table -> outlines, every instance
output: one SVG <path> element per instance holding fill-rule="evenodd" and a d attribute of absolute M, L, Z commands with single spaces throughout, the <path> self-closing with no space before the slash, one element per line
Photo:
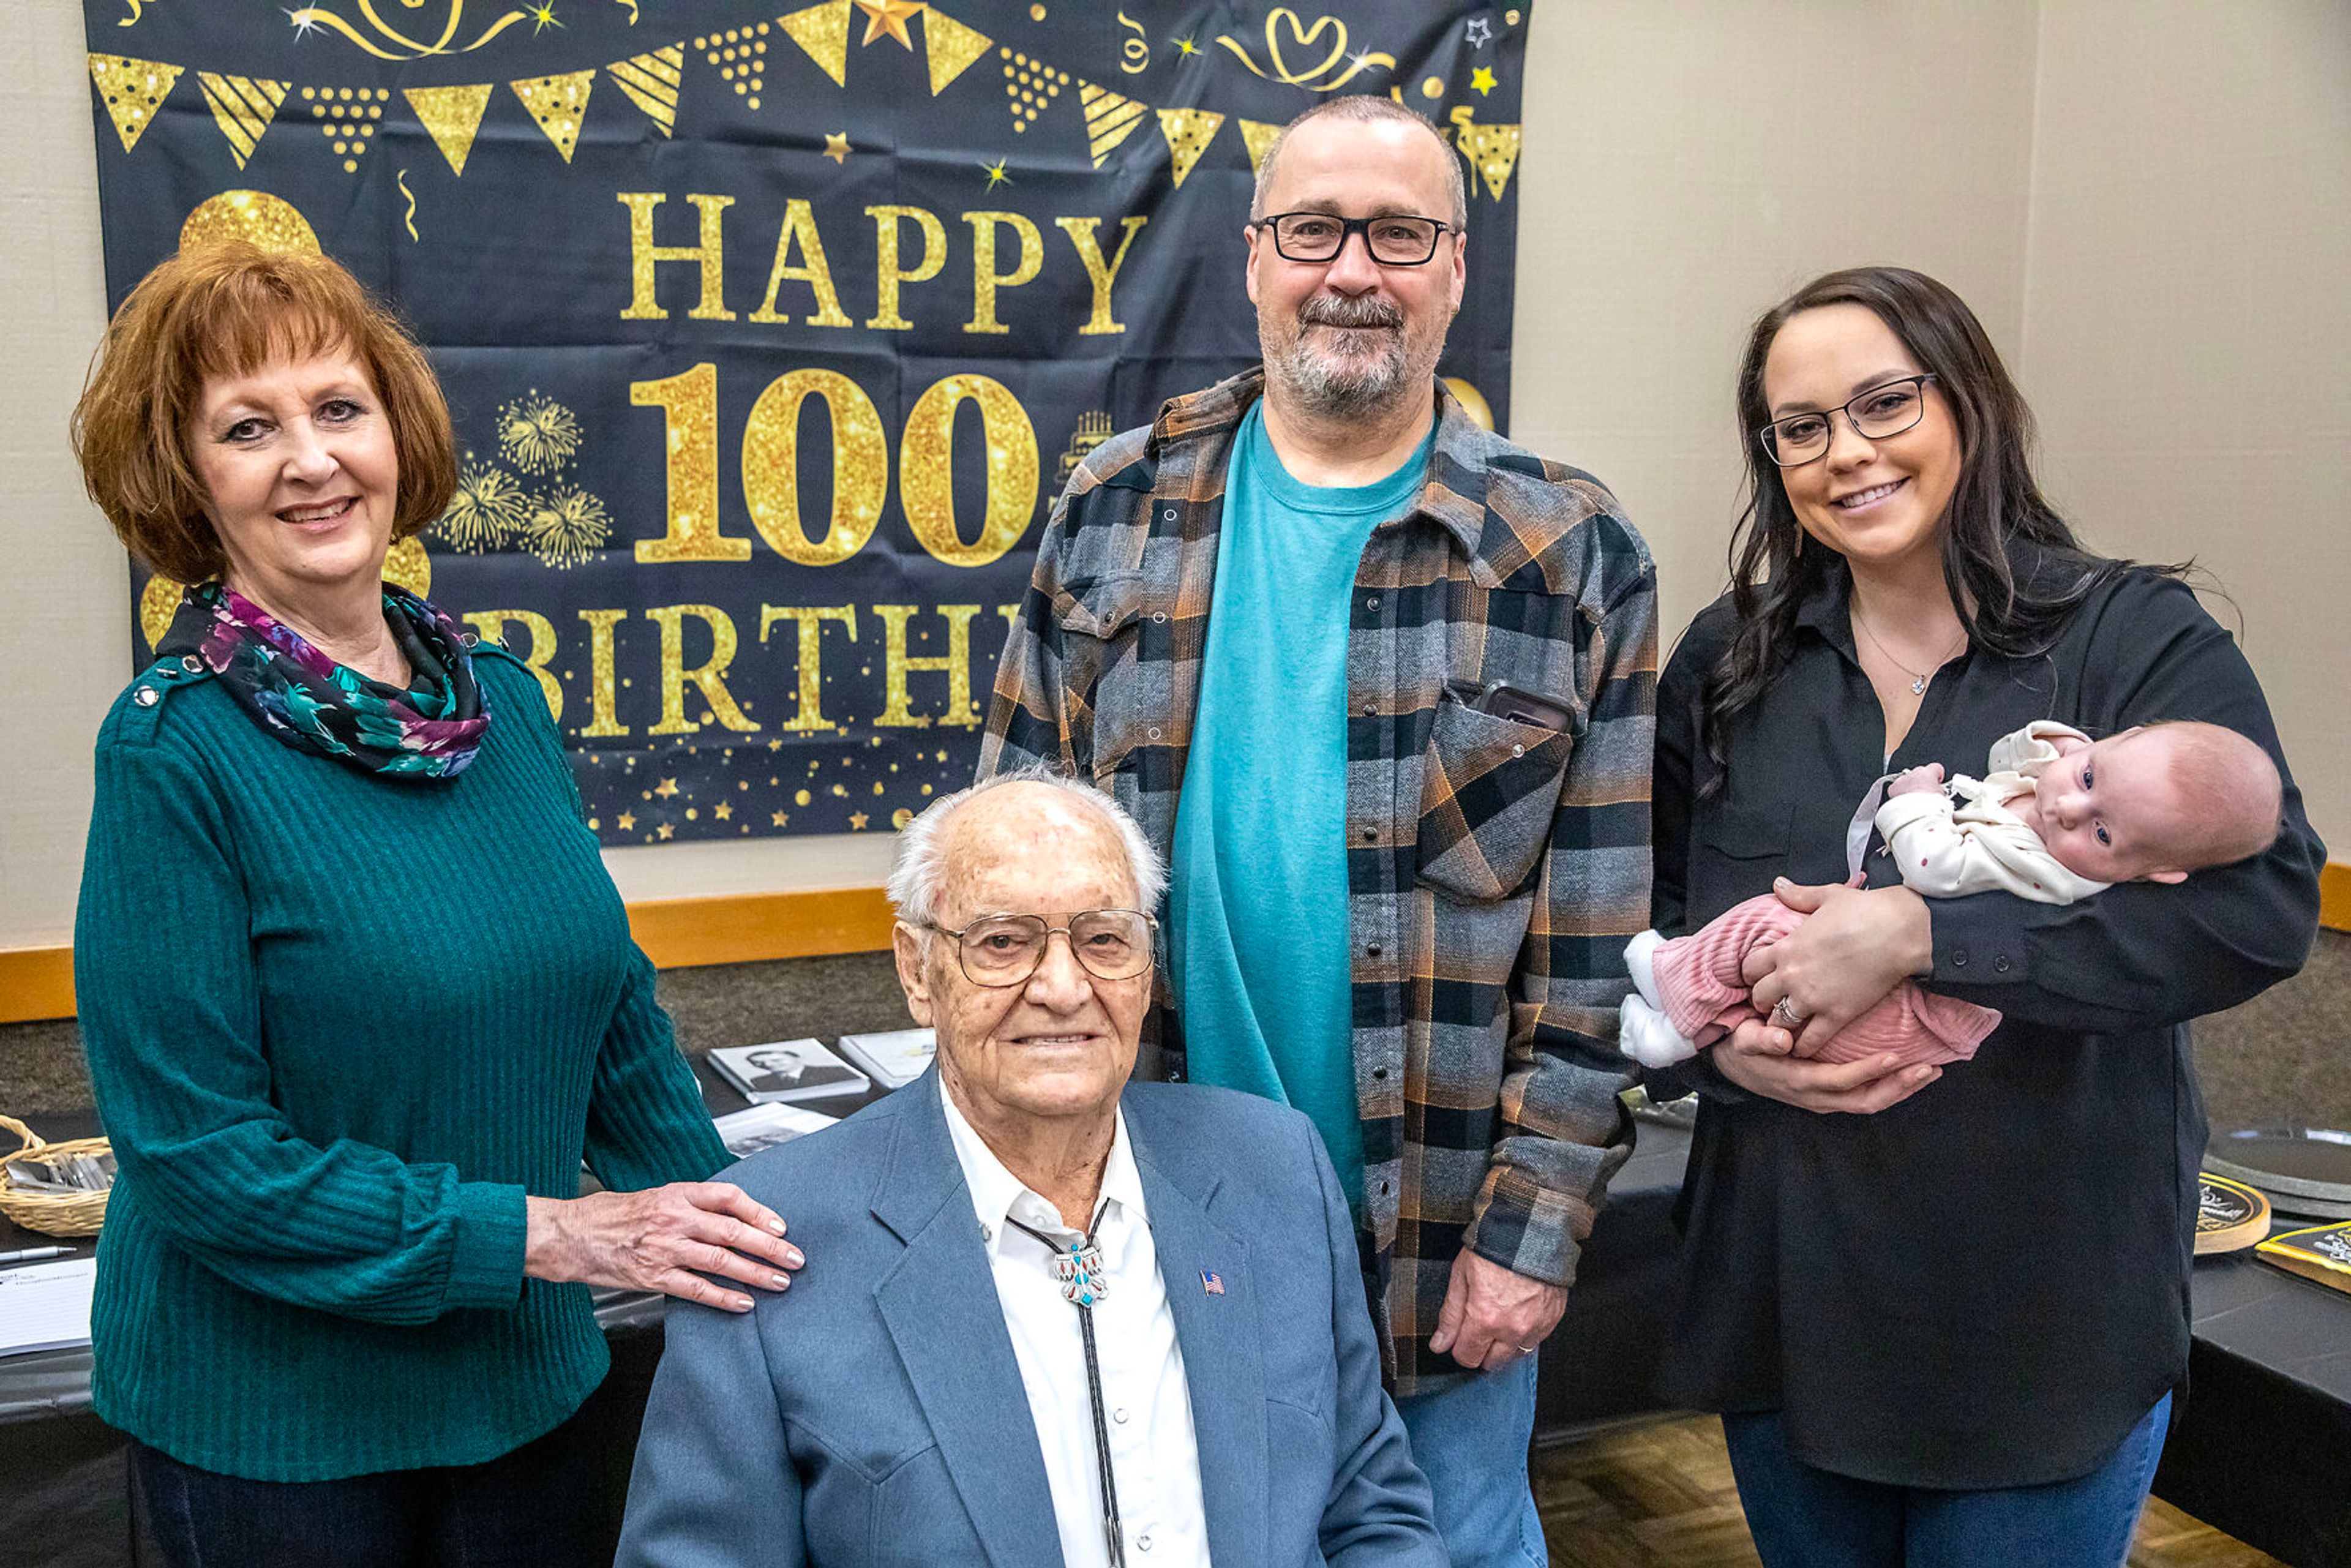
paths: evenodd
<path fill-rule="evenodd" d="M 2192 1281 L 2190 1377 L 2154 1490 L 2189 1513 L 2299 1568 L 2351 1568 L 2351 1297 L 2268 1266 L 2246 1252 L 2199 1261 Z M 1583 1257 L 1579 1281 L 1540 1370 L 1537 1440 L 1558 1440 L 1603 1420 L 1650 1412 L 1676 1247 L 1670 1215 L 1688 1152 L 1687 1132 L 1644 1124 L 1639 1146 L 1619 1175 Z M 155 1561 L 138 1538 L 120 1438 L 90 1412 L 87 1348 L 0 1360 L 0 1534 L 16 1560 L 64 1568 L 116 1568 Z M 614 1525 L 661 1341 L 659 1299 L 601 1291 L 596 1311 L 613 1350 L 613 1372 L 593 1397 Z M 741 1108 L 739 1094 L 704 1070 L 705 1095 L 716 1114 Z M 38 1130 L 56 1139 L 94 1132 L 89 1119 L 47 1118 Z M 0 1250 L 43 1243 L 0 1220 Z M 810 1103 L 830 1113 L 856 1108 L 853 1100 Z"/>

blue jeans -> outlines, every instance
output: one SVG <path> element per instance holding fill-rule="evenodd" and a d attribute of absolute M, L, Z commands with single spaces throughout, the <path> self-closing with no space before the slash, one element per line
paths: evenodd
<path fill-rule="evenodd" d="M 1908 1488 L 1863 1481 L 1811 1467 L 1793 1457 L 1777 1411 L 1722 1417 L 1734 1474 L 1759 1554 L 1768 1568 L 2121 1568 L 2168 1433 L 2170 1396 L 2168 1393 L 2098 1469 L 2081 1478 L 2037 1486 L 1966 1490 Z"/>
<path fill-rule="evenodd" d="M 1456 1568 L 1548 1568 L 1548 1553 L 1528 1478 L 1527 1461 L 1536 1406 L 1537 1356 L 1530 1354 L 1499 1370 L 1478 1375 L 1440 1392 L 1395 1399 L 1415 1458 L 1433 1488 L 1436 1522 Z"/>
<path fill-rule="evenodd" d="M 606 1481 L 579 1416 L 513 1452 L 478 1465 L 374 1473 L 312 1483 L 251 1480 L 191 1466 L 134 1440 L 130 1445 L 131 1473 L 144 1522 L 170 1568 L 413 1568 L 420 1564 L 490 1568 L 581 1568 L 611 1562 L 617 1531 L 602 1492 Z"/>

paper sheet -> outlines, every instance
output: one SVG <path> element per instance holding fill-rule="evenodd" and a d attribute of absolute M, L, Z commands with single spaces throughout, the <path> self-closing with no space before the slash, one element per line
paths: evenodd
<path fill-rule="evenodd" d="M 0 1269 L 0 1356 L 85 1344 L 90 1342 L 90 1313 L 97 1260 L 91 1258 Z"/>

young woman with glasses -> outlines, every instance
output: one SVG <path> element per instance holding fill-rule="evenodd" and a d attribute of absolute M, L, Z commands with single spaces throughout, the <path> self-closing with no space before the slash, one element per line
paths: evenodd
<path fill-rule="evenodd" d="M 1847 887 L 1847 829 L 1882 775 L 1932 761 L 1972 773 L 1994 738 L 2039 717 L 2104 735 L 2151 719 L 2204 719 L 2241 730 L 2285 767 L 2260 688 L 2231 637 L 2209 619 L 2177 573 L 2088 554 L 2036 487 L 2028 459 L 2032 418 L 1972 312 L 1943 285 L 1913 271 L 1867 267 L 1824 276 L 1764 314 L 1752 332 L 1737 388 L 1750 482 L 1728 592 L 1692 624 L 1661 677 L 1655 783 L 1656 924 L 1669 935 L 1697 928 L 1741 900 L 1770 891 L 1813 917 L 1749 963 L 1758 1020 L 1680 1070 L 1703 1098 L 1682 1206 L 1685 1274 L 1664 1385 L 1673 1404 L 1722 1412 L 1742 1500 L 1766 1564 L 2094 1568 L 2122 1563 L 2187 1364 L 2187 1273 L 2204 1129 L 2185 1020 L 2240 1002 L 2299 968 L 2314 932 L 2321 849 L 2287 778 L 2284 830 L 2268 852 L 2170 884 L 2130 883 L 2067 907 L 1994 894 L 1927 902 L 1869 842 L 1864 887 Z M 1972 1061 L 1943 1069 L 1813 1061 L 1833 1034 L 1904 978 L 2004 1015 Z"/>

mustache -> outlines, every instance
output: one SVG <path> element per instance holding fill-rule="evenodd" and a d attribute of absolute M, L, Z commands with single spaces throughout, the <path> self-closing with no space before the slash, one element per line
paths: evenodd
<path fill-rule="evenodd" d="M 1309 299 L 1301 307 L 1297 317 L 1301 325 L 1318 325 L 1346 329 L 1401 329 L 1405 317 L 1399 306 L 1376 297 L 1319 296 Z"/>

